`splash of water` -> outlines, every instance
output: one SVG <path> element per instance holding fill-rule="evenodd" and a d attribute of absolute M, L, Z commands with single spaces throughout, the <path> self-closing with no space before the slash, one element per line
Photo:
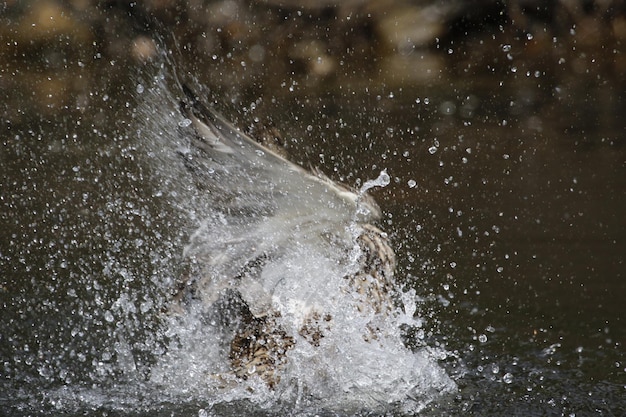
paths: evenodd
<path fill-rule="evenodd" d="M 168 392 L 203 397 L 210 396 L 216 402 L 248 401 L 270 408 L 289 403 L 301 410 L 327 409 L 348 411 L 398 409 L 415 412 L 442 394 L 454 390 L 454 384 L 437 364 L 432 351 L 426 348 L 413 352 L 403 346 L 399 325 L 409 323 L 415 326 L 416 322 L 411 316 L 416 312 L 409 293 L 404 311 L 398 310 L 387 316 L 355 314 L 357 302 L 355 295 L 346 290 L 344 276 L 357 269 L 360 250 L 356 244 L 349 257 L 334 249 L 331 241 L 326 247 L 306 240 L 281 249 L 279 262 L 264 266 L 262 278 L 263 285 L 271 295 L 272 307 L 280 312 L 280 325 L 296 339 L 295 346 L 287 352 L 287 362 L 277 386 L 270 390 L 260 379 L 253 376 L 244 381 L 236 379 L 229 371 L 227 342 L 232 335 L 215 320 L 207 322 L 200 310 L 185 316 L 171 319 L 168 330 L 177 340 L 151 371 L 151 382 L 165 388 Z M 234 220 L 223 216 L 218 208 L 199 204 L 210 226 L 195 232 L 196 246 L 215 245 L 215 240 L 239 241 L 228 231 L 237 227 Z M 334 319 L 317 347 L 307 342 L 298 334 L 299 327 L 312 308 L 322 310 Z M 387 186 L 391 180 L 385 169 L 376 179 L 365 182 L 359 191 L 352 222 L 346 230 L 356 241 L 357 233 L 356 218 L 367 217 L 376 205 L 365 193 L 372 188 Z M 269 226 L 255 232 L 260 246 L 266 236 L 271 236 L 271 242 L 279 241 L 284 225 L 269 222 Z M 377 328 L 374 340 L 364 338 L 362 329 L 373 326 Z M 253 182 L 258 180 L 244 172 L 241 181 Z M 229 281 L 227 276 L 216 280 Z"/>
<path fill-rule="evenodd" d="M 106 346 L 102 355 L 80 360 L 91 364 L 88 378 L 64 379 L 62 388 L 49 388 L 35 404 L 38 408 L 43 403 L 53 410 L 101 409 L 134 412 L 141 410 L 172 409 L 211 410 L 236 415 L 250 409 L 278 413 L 285 409 L 302 414 L 315 414 L 321 410 L 349 414 L 363 410 L 416 412 L 438 397 L 455 389 L 454 384 L 439 365 L 431 349 L 410 350 L 403 346 L 400 324 L 423 325 L 415 317 L 415 293 L 402 294 L 403 306 L 388 316 L 355 314 L 358 299 L 345 288 L 343 276 L 358 268 L 358 247 L 349 256 L 333 249 L 332 241 L 320 248 L 306 241 L 298 242 L 282 251 L 280 264 L 264 271 L 264 284 L 270 291 L 272 305 L 282 313 L 280 324 L 297 339 L 303 316 L 313 305 L 333 316 L 332 327 L 316 347 L 299 339 L 288 353 L 280 382 L 272 390 L 257 377 L 243 381 L 233 376 L 228 358 L 228 344 L 233 332 L 215 315 L 207 315 L 200 305 L 192 305 L 187 315 L 164 314 L 167 302 L 163 295 L 171 291 L 174 279 L 168 278 L 179 270 L 183 236 L 190 235 L 230 247 L 236 256 L 236 245 L 228 243 L 229 235 L 219 229 L 203 229 L 203 225 L 234 225 L 214 203 L 216 196 L 207 197 L 198 187 L 180 155 L 189 153 L 189 144 L 184 132 L 190 122 L 178 112 L 177 94 L 165 85 L 168 80 L 158 75 L 151 86 L 137 91 L 139 106 L 135 113 L 136 154 L 143 154 L 154 184 L 153 197 L 167 207 L 166 213 L 177 213 L 177 223 L 159 219 L 163 225 L 184 226 L 164 241 L 160 232 L 141 242 L 141 253 L 152 259 L 155 269 L 147 276 L 128 271 L 118 251 L 112 251 L 99 279 L 85 278 L 93 289 L 99 280 L 115 283 L 120 288 L 110 295 L 98 287 L 93 307 L 108 330 L 97 336 L 84 335 L 86 343 Z M 370 189 L 387 185 L 391 179 L 385 170 L 376 179 L 365 182 L 360 189 L 351 227 L 344 231 L 356 238 L 354 227 L 357 217 L 371 215 L 367 210 L 378 209 L 365 193 Z M 364 340 L 363 329 L 373 324 L 377 328 L 375 340 Z M 258 233 L 275 237 L 281 225 L 270 224 Z M 118 209 L 141 213 L 141 208 L 118 201 Z M 160 323 L 151 327 L 141 335 L 142 322 Z M 238 180 L 255 181 L 243 172 Z M 207 175 L 213 175 L 212 167 L 201 167 Z M 160 246 L 168 248 L 163 251 L 154 250 Z"/>
<path fill-rule="evenodd" d="M 387 186 L 390 182 L 390 177 L 386 170 L 381 171 L 379 175 L 376 179 L 366 181 L 360 189 L 359 192 L 362 195 L 372 188 L 379 187 L 383 187 Z"/>

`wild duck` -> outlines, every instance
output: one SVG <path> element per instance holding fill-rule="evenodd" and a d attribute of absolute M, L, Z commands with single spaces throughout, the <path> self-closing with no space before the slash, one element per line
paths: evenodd
<path fill-rule="evenodd" d="M 281 371 L 289 361 L 289 352 L 297 343 L 308 343 L 314 350 L 334 328 L 333 309 L 328 302 L 345 303 L 339 307 L 355 317 L 364 340 L 374 343 L 379 333 L 377 318 L 390 314 L 393 307 L 395 256 L 386 234 L 372 223 L 381 217 L 380 208 L 365 191 L 356 191 L 333 181 L 318 170 L 307 170 L 289 161 L 285 156 L 237 129 L 185 87 L 185 96 L 180 105 L 183 121 L 179 124 L 189 139 L 188 147 L 180 152 L 201 194 L 205 194 L 213 210 L 191 237 L 183 253 L 193 266 L 174 295 L 174 309 L 185 312 L 193 306 L 212 318 L 219 317 L 230 330 L 224 342 L 232 371 L 239 378 L 246 379 L 256 375 L 273 388 L 280 380 Z"/>

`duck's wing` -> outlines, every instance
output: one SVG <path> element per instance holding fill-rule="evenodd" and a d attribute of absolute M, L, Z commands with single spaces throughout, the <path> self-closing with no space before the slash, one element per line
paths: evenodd
<path fill-rule="evenodd" d="M 380 212 L 373 200 L 364 199 L 357 193 L 332 181 L 317 170 L 311 172 L 293 163 L 277 153 L 265 147 L 236 128 L 215 111 L 207 106 L 187 87 L 183 87 L 187 98 L 181 102 L 181 110 L 188 124 L 192 126 L 195 133 L 190 145 L 197 153 L 196 157 L 212 160 L 214 167 L 207 170 L 215 175 L 217 168 L 231 176 L 229 183 L 221 184 L 221 188 L 235 190 L 242 197 L 274 197 L 261 200 L 269 206 L 279 203 L 287 210 L 294 210 L 294 216 L 302 216 L 312 212 L 322 215 L 326 214 L 332 218 L 353 218 L 357 204 L 363 205 L 368 217 L 362 220 L 371 220 L 379 216 Z M 235 182 L 239 178 L 247 181 Z"/>
<path fill-rule="evenodd" d="M 329 240 L 344 243 L 344 247 L 336 250 L 349 250 L 352 243 L 345 230 L 356 221 L 371 221 L 379 216 L 380 212 L 374 201 L 334 182 L 319 172 L 310 172 L 266 148 L 236 128 L 215 111 L 202 103 L 190 89 L 184 87 L 185 96 L 180 106 L 184 119 L 178 124 L 184 129 L 188 129 L 189 145 L 184 155 L 186 163 L 203 194 L 207 207 L 211 208 L 202 225 L 194 234 L 185 250 L 186 255 L 194 257 L 205 269 L 202 280 L 207 287 L 221 288 L 231 284 L 223 281 L 245 274 L 246 288 L 240 288 L 242 294 L 259 294 L 259 288 L 268 288 L 263 281 L 260 286 L 255 283 L 261 272 L 255 276 L 246 271 L 246 266 L 265 258 L 274 263 L 297 243 L 311 246 L 328 245 Z M 253 309 L 254 303 L 246 300 Z"/>
<path fill-rule="evenodd" d="M 331 228 L 354 221 L 372 221 L 380 215 L 380 210 L 372 200 L 333 182 L 318 171 L 312 173 L 289 161 L 271 150 L 266 148 L 236 128 L 215 111 L 203 104 L 189 88 L 185 87 L 186 99 L 181 102 L 181 110 L 185 118 L 184 123 L 193 129 L 187 158 L 201 187 L 206 188 L 210 202 L 215 207 L 221 209 L 233 224 L 243 223 L 249 226 L 261 219 L 265 221 L 276 221 L 287 227 L 301 227 L 308 224 L 326 225 Z"/>

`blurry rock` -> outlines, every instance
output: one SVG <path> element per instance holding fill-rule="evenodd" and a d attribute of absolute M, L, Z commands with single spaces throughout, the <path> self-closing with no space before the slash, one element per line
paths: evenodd
<path fill-rule="evenodd" d="M 19 21 L 15 33 L 15 37 L 21 41 L 27 41 L 44 42 L 58 39 L 61 36 L 67 36 L 70 40 L 82 43 L 87 42 L 92 38 L 90 28 L 74 17 L 71 11 L 55 1 L 44 1 L 40 2 L 34 2 L 31 7 Z"/>
<path fill-rule="evenodd" d="M 378 33 L 382 40 L 387 42 L 396 51 L 400 53 L 405 53 L 416 48 L 421 48 L 426 47 L 434 43 L 436 38 L 440 37 L 445 33 L 446 29 L 445 10 L 438 6 L 434 6 L 419 7 L 406 5 L 398 8 L 393 8 L 380 19 L 377 24 Z"/>
<path fill-rule="evenodd" d="M 138 36 L 133 41 L 131 53 L 134 59 L 140 62 L 145 62 L 150 60 L 156 56 L 157 52 L 157 48 L 156 44 L 154 40 L 146 36 Z"/>

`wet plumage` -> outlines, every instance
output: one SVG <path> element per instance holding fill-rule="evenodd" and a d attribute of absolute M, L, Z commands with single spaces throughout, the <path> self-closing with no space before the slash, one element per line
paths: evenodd
<path fill-rule="evenodd" d="M 310 172 L 292 163 L 279 154 L 248 137 L 199 101 L 188 89 L 181 105 L 184 122 L 180 125 L 188 131 L 189 145 L 181 154 L 199 189 L 213 208 L 191 238 L 184 255 L 193 262 L 193 268 L 183 280 L 175 299 L 175 310 L 184 311 L 193 303 L 208 314 L 215 314 L 216 309 L 228 309 L 226 324 L 233 327 L 232 338 L 227 342 L 231 369 L 240 379 L 257 375 L 271 387 L 280 382 L 280 372 L 288 360 L 289 351 L 297 343 L 307 343 L 316 348 L 333 329 L 333 315 L 326 307 L 329 299 L 336 296 L 337 289 L 351 301 L 347 308 L 368 322 L 363 329 L 363 339 L 376 340 L 378 330 L 374 318 L 391 313 L 395 259 L 386 234 L 371 223 L 380 218 L 380 210 L 371 197 L 335 183 L 318 171 Z M 321 274 L 323 279 L 339 281 L 327 286 L 315 284 Z M 225 293 L 237 302 L 222 303 Z"/>

